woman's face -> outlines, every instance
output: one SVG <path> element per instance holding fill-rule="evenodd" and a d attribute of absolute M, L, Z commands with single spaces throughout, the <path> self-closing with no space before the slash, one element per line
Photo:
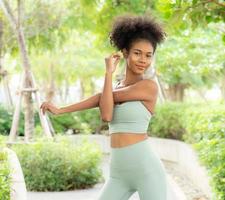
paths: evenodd
<path fill-rule="evenodd" d="M 132 44 L 130 49 L 128 53 L 126 50 L 124 50 L 125 54 L 125 58 L 127 62 L 127 67 L 134 73 L 139 75 L 144 73 L 151 64 L 153 55 L 153 47 L 151 43 L 149 41 L 145 40 L 141 39 L 143 40 L 138 40 Z"/>

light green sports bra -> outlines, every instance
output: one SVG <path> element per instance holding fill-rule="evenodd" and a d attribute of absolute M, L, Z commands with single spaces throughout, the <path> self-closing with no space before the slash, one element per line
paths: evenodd
<path fill-rule="evenodd" d="M 141 101 L 129 101 L 125 102 L 121 103 L 123 104 L 118 104 L 114 106 L 113 115 L 113 119 L 108 123 L 109 129 L 109 133 L 123 132 L 134 133 L 146 133 L 148 128 L 149 123 L 152 116 L 150 112 Z"/>

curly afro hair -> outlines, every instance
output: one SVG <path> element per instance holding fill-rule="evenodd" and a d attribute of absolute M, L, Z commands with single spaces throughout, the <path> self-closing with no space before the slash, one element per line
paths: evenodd
<path fill-rule="evenodd" d="M 162 28 L 153 18 L 146 15 L 142 16 L 136 16 L 128 14 L 125 15 L 116 17 L 114 20 L 113 24 L 112 29 L 109 35 L 110 40 L 110 44 L 115 47 L 119 50 L 125 49 L 129 51 L 131 46 L 133 42 L 140 39 L 144 39 L 149 41 L 152 45 L 154 49 L 154 53 L 158 44 L 160 43 L 165 39 L 166 35 Z"/>

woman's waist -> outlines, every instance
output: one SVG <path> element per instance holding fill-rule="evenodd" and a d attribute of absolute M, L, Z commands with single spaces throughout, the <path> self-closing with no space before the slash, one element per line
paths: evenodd
<path fill-rule="evenodd" d="M 111 141 L 120 143 L 129 142 L 130 142 L 138 140 L 146 139 L 148 138 L 148 134 L 146 133 L 134 133 L 126 132 L 128 133 L 121 132 L 117 132 L 115 133 L 111 133 L 110 136 Z"/>

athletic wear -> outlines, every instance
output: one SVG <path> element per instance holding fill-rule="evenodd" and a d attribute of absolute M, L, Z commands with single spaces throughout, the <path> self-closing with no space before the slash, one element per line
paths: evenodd
<path fill-rule="evenodd" d="M 167 200 L 168 190 L 165 170 L 161 161 L 151 147 L 147 138 L 139 142 L 124 147 L 112 148 L 111 146 L 110 169 L 110 175 L 102 188 L 97 200 L 128 200 L 133 193 L 137 191 L 141 200 Z M 121 104 L 117 104 L 114 108 L 112 121 L 108 123 L 109 127 L 109 132 L 110 134 L 118 132 L 135 133 L 147 133 L 149 122 L 152 116 L 150 112 L 141 101 L 128 101 Z M 171 200 L 175 200 L 173 197 Z"/>
<path fill-rule="evenodd" d="M 108 124 L 109 128 L 109 133 L 123 132 L 134 133 L 146 133 L 148 128 L 149 122 L 152 116 L 150 112 L 141 101 L 128 101 L 121 104 L 114 105 L 113 118 Z"/>
<path fill-rule="evenodd" d="M 133 193 L 137 191 L 140 198 L 140 200 L 167 200 L 167 188 L 166 174 L 163 165 L 160 160 L 156 154 L 152 149 L 147 139 L 137 143 L 120 148 L 111 148 L 110 171 L 110 176 L 103 186 L 97 199 L 98 200 L 127 200 L 131 197 Z"/>

